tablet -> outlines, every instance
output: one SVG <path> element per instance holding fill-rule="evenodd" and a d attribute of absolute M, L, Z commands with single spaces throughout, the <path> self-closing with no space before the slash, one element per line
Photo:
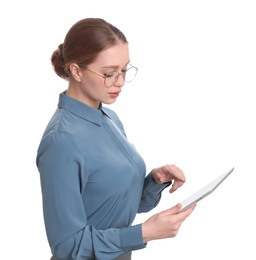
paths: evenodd
<path fill-rule="evenodd" d="M 181 201 L 182 207 L 179 212 L 181 212 L 189 208 L 207 196 L 213 192 L 233 171 L 235 169 L 233 168 L 227 172 L 219 177 L 191 196 L 182 202 Z"/>

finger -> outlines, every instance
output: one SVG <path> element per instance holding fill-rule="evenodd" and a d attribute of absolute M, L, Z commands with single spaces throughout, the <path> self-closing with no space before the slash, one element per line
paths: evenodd
<path fill-rule="evenodd" d="M 171 177 L 172 181 L 174 178 L 174 180 L 178 180 L 179 181 L 184 182 L 186 181 L 185 176 L 182 170 L 177 167 L 174 165 L 167 165 L 166 170 L 166 178 Z"/>
<path fill-rule="evenodd" d="M 178 213 L 182 206 L 182 204 L 180 203 L 176 205 L 171 208 L 168 209 L 160 212 L 159 214 L 164 215 L 174 215 Z"/>
<path fill-rule="evenodd" d="M 169 192 L 172 193 L 175 191 L 185 183 L 180 181 L 175 180 L 172 186 L 172 187 Z"/>
<path fill-rule="evenodd" d="M 175 168 L 174 172 L 177 180 L 182 181 L 180 182 L 185 182 L 186 180 L 184 173 L 181 169 L 175 166 Z"/>
<path fill-rule="evenodd" d="M 177 214 L 180 218 L 183 222 L 187 217 L 191 216 L 190 215 L 194 210 L 197 205 L 196 203 L 195 205 L 194 205 L 191 207 L 181 212 L 178 212 Z"/>

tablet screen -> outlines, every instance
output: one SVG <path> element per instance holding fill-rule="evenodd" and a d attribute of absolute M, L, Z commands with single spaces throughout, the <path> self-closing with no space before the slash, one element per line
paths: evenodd
<path fill-rule="evenodd" d="M 178 212 L 181 212 L 189 208 L 207 196 L 213 192 L 233 171 L 235 169 L 233 168 L 227 172 L 224 174 L 223 174 L 213 181 L 204 187 L 194 194 L 192 195 L 182 202 L 181 201 L 182 206 L 181 210 Z"/>

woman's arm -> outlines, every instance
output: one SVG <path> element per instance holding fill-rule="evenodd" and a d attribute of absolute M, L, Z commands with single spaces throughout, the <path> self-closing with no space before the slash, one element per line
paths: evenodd
<path fill-rule="evenodd" d="M 71 134 L 64 132 L 52 132 L 42 141 L 38 151 L 37 164 L 40 173 L 42 190 L 44 215 L 47 236 L 54 256 L 59 260 L 81 259 L 113 259 L 130 251 L 145 247 L 142 236 L 142 225 L 124 228 L 111 228 L 104 230 L 98 230 L 87 222 L 87 213 L 85 209 L 82 197 L 83 190 L 88 181 L 88 175 L 82 155 Z"/>
<path fill-rule="evenodd" d="M 174 237 L 176 236 L 182 223 L 192 212 L 196 206 L 196 205 L 180 213 L 178 213 L 182 206 L 183 205 L 179 204 L 178 205 L 154 215 L 150 218 L 144 223 L 142 225 L 142 232 L 144 244 L 152 240 L 162 239 Z"/>
<path fill-rule="evenodd" d="M 145 178 L 142 196 L 140 205 L 138 213 L 147 212 L 156 207 L 161 199 L 161 195 L 162 191 L 172 184 L 173 184 L 170 190 L 171 193 L 178 189 L 179 187 L 183 185 L 185 181 L 185 177 L 183 171 L 174 165 L 166 165 L 161 167 L 153 169 L 149 175 Z"/>
<path fill-rule="evenodd" d="M 191 214 L 195 207 L 195 206 L 190 208 L 183 212 L 178 213 L 181 208 L 181 203 L 169 209 L 154 215 L 142 224 L 142 230 L 143 242 L 146 243 L 152 240 L 162 239 L 166 238 L 170 238 L 176 236 L 183 221 Z M 151 202 L 151 207 L 156 205 L 160 199 L 161 195 L 161 191 L 172 183 L 173 183 L 170 193 L 175 191 L 185 183 L 185 177 L 183 171 L 174 165 L 165 165 L 165 166 L 154 169 L 149 176 L 147 176 L 145 183 L 144 197 L 142 197 L 142 206 L 144 203 L 144 209 L 146 201 L 147 209 L 151 209 L 150 204 Z"/>

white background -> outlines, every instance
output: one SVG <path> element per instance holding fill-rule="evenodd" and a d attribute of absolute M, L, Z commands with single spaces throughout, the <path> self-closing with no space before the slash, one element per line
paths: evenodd
<path fill-rule="evenodd" d="M 52 53 L 63 40 L 69 28 L 78 20 L 88 17 L 101 17 L 115 25 L 125 33 L 130 43 L 130 51 L 131 63 L 140 69 L 135 81 L 125 86 L 117 102 L 111 106 L 123 121 L 128 137 L 145 159 L 148 170 L 169 163 L 174 163 L 185 171 L 187 183 L 173 195 L 169 195 L 167 189 L 163 194 L 161 204 L 152 212 L 138 216 L 135 223 L 143 222 L 155 212 L 169 208 L 182 200 L 202 186 L 234 166 L 236 170 L 212 195 L 199 203 L 195 211 L 182 226 L 176 238 L 149 242 L 147 248 L 133 253 L 133 259 L 186 259 L 190 258 L 199 260 L 224 259 L 255 259 L 255 223 L 256 125 L 255 121 L 256 105 L 255 99 L 256 39 L 256 12 L 255 1 L 219 0 L 159 1 L 65 1 L 7 1 L 0 3 L 1 55 L 1 162 L 0 166 L 1 216 L 0 228 L 1 244 L 1 259 L 30 259 L 45 260 L 51 257 L 45 233 L 42 212 L 40 183 L 35 161 L 38 144 L 48 121 L 56 108 L 59 94 L 67 88 L 67 83 L 56 76 L 51 67 L 50 58 Z"/>

